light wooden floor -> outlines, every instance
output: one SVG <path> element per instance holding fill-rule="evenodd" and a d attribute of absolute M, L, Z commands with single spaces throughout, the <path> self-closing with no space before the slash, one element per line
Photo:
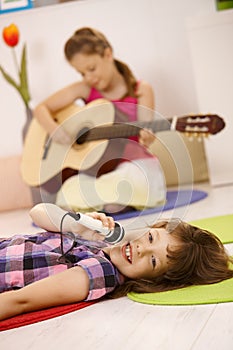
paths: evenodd
<path fill-rule="evenodd" d="M 39 323 L 0 333 L 0 350 L 12 350 L 16 348 L 20 350 L 61 350 L 66 349 L 93 350 L 132 350 L 233 350 L 233 303 L 217 304 L 197 306 L 155 306 L 136 303 L 125 297 L 115 300 L 103 301 L 79 311 Z M 207 198 L 199 202 L 173 212 L 171 211 L 165 212 L 164 217 L 179 216 L 186 221 L 219 215 L 233 214 L 233 185 L 215 188 L 211 188 L 208 184 L 195 186 L 195 188 L 207 190 L 209 194 Z M 36 232 L 36 229 L 32 227 L 26 211 L 20 211 L 16 213 L 0 213 L 0 228 L 1 236 L 7 236 L 17 232 Z M 137 224 L 134 219 L 121 221 L 126 229 Z M 226 247 L 233 254 L 233 244 Z M 148 222 L 151 218 L 140 217 Z"/>

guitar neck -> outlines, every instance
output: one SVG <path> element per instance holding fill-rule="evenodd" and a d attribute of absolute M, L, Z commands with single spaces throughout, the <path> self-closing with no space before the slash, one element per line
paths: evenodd
<path fill-rule="evenodd" d="M 105 125 L 96 127 L 88 130 L 87 134 L 81 135 L 80 140 L 83 137 L 85 141 L 89 141 L 105 139 L 126 138 L 132 136 L 139 136 L 140 130 L 145 128 L 150 129 L 155 133 L 156 132 L 170 130 L 171 128 L 171 120 L 160 119 L 162 120 L 157 120 L 145 122 L 140 122 L 118 123 L 114 123 L 110 125 Z"/>

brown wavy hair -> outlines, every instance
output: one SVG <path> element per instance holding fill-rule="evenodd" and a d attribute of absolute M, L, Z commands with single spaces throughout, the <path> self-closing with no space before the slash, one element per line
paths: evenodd
<path fill-rule="evenodd" d="M 167 291 L 194 285 L 200 285 L 216 283 L 233 277 L 233 271 L 232 267 L 233 259 L 227 253 L 222 243 L 217 236 L 208 231 L 181 221 L 176 222 L 175 228 L 172 221 L 162 221 L 152 226 L 167 229 L 169 233 L 176 238 L 179 243 L 173 248 L 168 248 L 168 268 L 166 273 L 151 280 L 126 280 L 124 284 L 116 288 L 112 293 L 107 296 L 110 298 L 115 298 L 126 295 L 129 292 L 146 293 Z"/>
<path fill-rule="evenodd" d="M 95 29 L 88 27 L 84 27 L 79 29 L 69 38 L 65 44 L 64 49 L 65 56 L 68 61 L 72 59 L 75 54 L 80 53 L 90 55 L 97 54 L 103 57 L 105 49 L 109 47 L 112 52 L 113 48 L 107 39 L 102 33 Z M 137 81 L 128 65 L 118 59 L 114 59 L 114 62 L 118 71 L 123 77 L 126 83 L 129 96 L 136 97 L 136 89 Z"/>

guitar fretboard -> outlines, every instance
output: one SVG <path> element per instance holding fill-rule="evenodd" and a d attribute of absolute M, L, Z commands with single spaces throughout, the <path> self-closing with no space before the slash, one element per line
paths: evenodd
<path fill-rule="evenodd" d="M 79 139 L 78 143 L 82 143 L 88 141 L 99 140 L 103 139 L 126 138 L 131 136 L 135 136 L 139 135 L 140 130 L 145 128 L 150 129 L 154 132 L 165 131 L 171 129 L 171 120 L 161 119 L 147 122 L 142 122 L 120 123 L 115 123 L 108 125 L 109 124 L 98 126 L 88 130 L 83 130 L 79 133 L 78 138 Z"/>

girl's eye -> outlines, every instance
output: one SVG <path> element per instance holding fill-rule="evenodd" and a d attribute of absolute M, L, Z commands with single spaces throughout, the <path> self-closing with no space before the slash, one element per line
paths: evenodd
<path fill-rule="evenodd" d="M 153 241 L 153 237 L 150 231 L 148 236 L 149 238 L 149 242 L 152 243 Z"/>
<path fill-rule="evenodd" d="M 89 70 L 91 72 L 95 70 L 95 67 L 90 67 Z"/>
<path fill-rule="evenodd" d="M 153 255 L 152 257 L 152 262 L 153 270 L 156 266 L 156 259 Z"/>

